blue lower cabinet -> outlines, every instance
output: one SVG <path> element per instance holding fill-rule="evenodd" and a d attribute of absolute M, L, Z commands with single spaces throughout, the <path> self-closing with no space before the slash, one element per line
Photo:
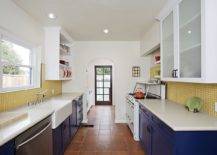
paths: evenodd
<path fill-rule="evenodd" d="M 174 131 L 163 122 L 150 112 L 141 105 L 140 104 L 139 125 L 139 131 L 140 141 L 147 155 L 217 155 L 217 147 L 216 143 L 217 137 L 217 131 Z"/>
<path fill-rule="evenodd" d="M 65 150 L 70 142 L 71 138 L 70 138 L 69 121 L 69 116 L 66 120 L 55 129 L 53 129 L 53 149 L 54 155 L 63 155 Z"/>
<path fill-rule="evenodd" d="M 76 104 L 72 104 L 72 114 L 70 116 L 70 137 L 73 138 L 76 133 L 78 129 L 77 122 L 77 105 Z"/>
<path fill-rule="evenodd" d="M 62 125 L 60 125 L 55 129 L 53 129 L 53 154 L 56 155 L 63 155 L 64 153 L 63 146 L 62 131 Z"/>
<path fill-rule="evenodd" d="M 70 136 L 70 121 L 69 116 L 62 124 L 62 132 L 63 146 L 64 151 L 65 150 L 69 144 L 71 139 Z"/>
<path fill-rule="evenodd" d="M 173 144 L 172 139 L 169 139 L 172 137 L 170 137 L 160 130 L 159 127 L 153 126 L 151 127 L 152 139 L 152 154 L 155 155 L 173 155 Z"/>
<path fill-rule="evenodd" d="M 140 111 L 139 116 L 140 116 L 139 119 L 140 124 L 139 129 L 140 142 L 143 147 L 145 150 L 147 155 L 151 155 L 151 134 L 149 130 L 149 125 L 150 125 L 149 121 L 144 113 Z"/>
<path fill-rule="evenodd" d="M 178 132 L 177 131 L 175 140 L 176 142 L 176 151 L 175 155 L 217 155 L 217 147 L 216 143 L 217 137 L 217 132 L 215 131 L 192 131 L 186 132 L 182 131 L 184 132 Z"/>
<path fill-rule="evenodd" d="M 0 147 L 0 155 L 15 155 L 15 145 L 14 140 L 12 140 L 8 142 L 7 143 Z"/>

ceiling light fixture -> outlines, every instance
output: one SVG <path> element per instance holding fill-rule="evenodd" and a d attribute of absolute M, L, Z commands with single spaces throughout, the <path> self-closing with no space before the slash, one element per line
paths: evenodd
<path fill-rule="evenodd" d="M 56 19 L 58 17 L 53 13 L 49 13 L 48 16 L 50 19 Z"/>
<path fill-rule="evenodd" d="M 190 30 L 189 29 L 188 34 L 191 34 L 193 32 Z"/>
<path fill-rule="evenodd" d="M 103 31 L 106 35 L 107 33 L 108 35 L 109 31 L 108 29 L 104 29 Z"/>

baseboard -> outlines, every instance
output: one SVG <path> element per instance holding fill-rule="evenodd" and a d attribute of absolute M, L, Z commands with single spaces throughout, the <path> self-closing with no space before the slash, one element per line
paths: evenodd
<path fill-rule="evenodd" d="M 86 123 L 87 124 L 88 123 L 88 119 L 84 120 L 83 119 L 82 123 Z"/>
<path fill-rule="evenodd" d="M 126 123 L 126 120 L 125 119 L 121 120 L 123 119 L 118 119 L 116 120 L 115 118 L 115 123 Z"/>

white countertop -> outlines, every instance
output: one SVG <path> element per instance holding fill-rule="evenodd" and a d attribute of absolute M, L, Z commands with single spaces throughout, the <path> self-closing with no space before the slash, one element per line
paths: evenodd
<path fill-rule="evenodd" d="M 39 104 L 31 106 L 26 106 L 10 111 L 11 112 L 28 112 L 28 117 L 12 123 L 12 124 L 0 128 L 0 146 L 1 146 L 7 142 L 14 138 L 20 134 L 36 124 L 53 113 L 55 110 L 68 103 L 75 99 L 83 94 L 84 93 L 63 93 L 62 95 L 56 96 L 49 99 Z M 0 116 L 4 116 L 4 112 L 0 114 L 2 115 Z"/>
<path fill-rule="evenodd" d="M 190 112 L 185 109 L 184 105 L 182 105 L 166 100 L 149 99 L 146 99 L 142 100 L 138 100 L 138 102 L 142 104 L 144 106 L 161 120 L 175 131 L 217 131 L 217 118 L 215 117 L 210 116 L 206 113 L 203 112 L 195 113 Z"/>

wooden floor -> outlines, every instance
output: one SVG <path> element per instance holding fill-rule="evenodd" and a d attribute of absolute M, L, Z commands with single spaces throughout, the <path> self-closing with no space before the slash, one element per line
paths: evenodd
<path fill-rule="evenodd" d="M 94 124 L 94 128 L 80 128 L 69 146 L 65 152 L 65 155 L 144 155 L 144 153 L 139 143 L 134 141 L 129 129 L 128 128 L 125 124 L 115 124 L 114 121 L 114 107 L 112 106 L 95 106 L 91 108 L 91 110 L 88 115 L 89 124 Z"/>

